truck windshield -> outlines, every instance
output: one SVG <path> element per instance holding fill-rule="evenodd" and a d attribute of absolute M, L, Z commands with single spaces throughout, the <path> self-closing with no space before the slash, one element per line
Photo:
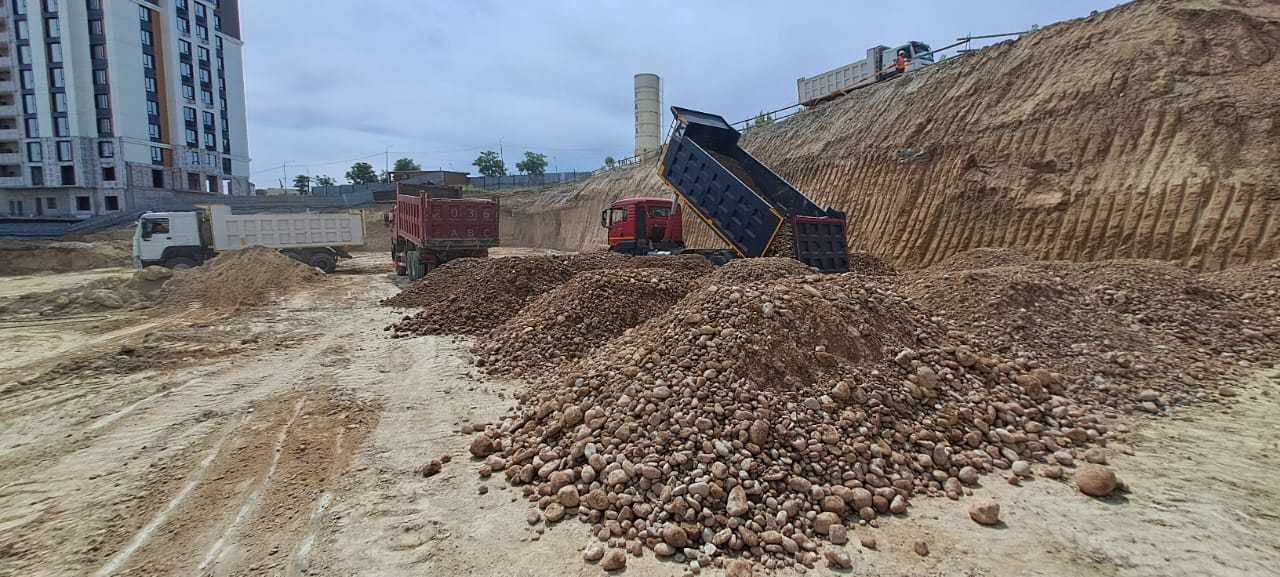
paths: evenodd
<path fill-rule="evenodd" d="M 918 42 L 911 42 L 912 56 L 915 58 L 919 58 L 923 60 L 932 62 L 934 60 L 933 55 L 930 51 L 930 47 L 926 44 Z"/>
<path fill-rule="evenodd" d="M 165 218 L 150 218 L 141 220 L 141 226 L 142 238 L 146 239 L 150 238 L 155 234 L 168 234 L 170 231 L 169 219 Z"/>
<path fill-rule="evenodd" d="M 669 217 L 671 213 L 671 209 L 668 207 L 650 207 L 647 213 L 649 217 L 662 218 Z"/>

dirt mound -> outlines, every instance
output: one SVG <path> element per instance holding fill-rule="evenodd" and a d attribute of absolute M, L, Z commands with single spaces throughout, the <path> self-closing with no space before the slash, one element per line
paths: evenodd
<path fill-rule="evenodd" d="M 954 272 L 1010 266 L 1023 266 L 1031 264 L 1036 260 L 1021 250 L 1008 248 L 977 248 L 961 252 L 950 256 L 928 267 L 931 271 L 946 272 Z"/>
<path fill-rule="evenodd" d="M 788 277 L 809 275 L 814 274 L 815 270 L 792 258 L 780 257 L 763 257 L 747 259 L 734 259 L 715 270 L 712 274 L 702 277 L 705 284 L 722 285 L 746 284 L 780 279 Z"/>
<path fill-rule="evenodd" d="M 867 276 L 889 276 L 896 275 L 897 271 L 892 265 L 882 258 L 866 253 L 853 251 L 848 254 L 849 264 L 849 271 L 855 273 Z"/>
<path fill-rule="evenodd" d="M 489 372 L 520 377 L 554 369 L 567 362 L 578 359 L 628 329 L 658 316 L 672 306 L 691 289 L 693 273 L 678 271 L 640 268 L 632 269 L 588 271 L 578 274 L 561 286 L 538 297 L 517 315 L 494 330 L 474 350 Z"/>
<path fill-rule="evenodd" d="M 525 493 L 548 523 L 571 517 L 593 525 L 593 533 L 641 543 L 665 558 L 691 547 L 704 564 L 723 554 L 748 554 L 771 568 L 799 563 L 812 567 L 818 558 L 815 545 L 838 525 L 847 526 L 882 515 L 904 513 L 912 496 L 945 494 L 958 498 L 979 474 L 1011 467 L 1019 460 L 1048 461 L 1052 454 L 1107 434 L 1107 428 L 1062 396 L 1064 386 L 1050 371 L 988 357 L 955 338 L 895 292 L 852 274 L 838 277 L 817 275 L 737 286 L 707 286 L 689 294 L 665 314 L 618 337 L 575 366 L 571 374 L 537 380 L 521 396 L 514 414 L 474 439 L 471 450 L 514 484 L 531 486 Z"/>
<path fill-rule="evenodd" d="M 628 259 L 625 266 L 632 268 L 655 268 L 699 274 L 710 273 L 714 268 L 704 257 L 694 254 L 680 254 L 682 255 L 658 256 L 638 256 Z"/>
<path fill-rule="evenodd" d="M 105 240 L 92 242 L 44 242 L 10 241 L 0 242 L 0 276 L 9 276 L 67 272 L 101 268 L 126 267 L 131 266 L 131 240 Z"/>
<path fill-rule="evenodd" d="M 165 287 L 164 303 L 183 306 L 198 303 L 204 307 L 218 309 L 239 309 L 267 304 L 276 298 L 306 287 L 324 278 L 324 273 L 281 254 L 274 249 L 255 246 L 240 250 L 224 253 L 198 267 L 186 270 L 176 271 Z"/>
<path fill-rule="evenodd" d="M 173 275 L 171 270 L 160 267 L 150 267 L 135 273 L 129 278 L 100 279 L 69 289 L 59 289 L 46 292 L 26 294 L 0 306 L 0 314 L 54 316 L 122 310 L 135 310 L 152 306 L 160 298 L 164 284 Z"/>
<path fill-rule="evenodd" d="M 529 256 L 485 259 L 459 259 L 434 270 L 417 283 L 384 302 L 387 306 L 404 307 L 421 307 L 421 311 L 389 327 L 398 336 L 441 334 L 484 334 L 518 314 L 531 299 L 559 286 L 573 276 L 574 270 L 565 264 L 562 256 Z"/>

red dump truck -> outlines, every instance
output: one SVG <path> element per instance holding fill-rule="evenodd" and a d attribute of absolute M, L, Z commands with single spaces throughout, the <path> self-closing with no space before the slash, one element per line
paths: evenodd
<path fill-rule="evenodd" d="M 415 281 L 435 267 L 455 258 L 470 257 L 486 257 L 488 249 L 499 245 L 499 206 L 497 201 L 488 199 L 463 198 L 459 187 L 402 187 L 397 192 L 396 204 L 391 214 L 392 224 L 392 257 L 398 275 L 407 275 Z"/>

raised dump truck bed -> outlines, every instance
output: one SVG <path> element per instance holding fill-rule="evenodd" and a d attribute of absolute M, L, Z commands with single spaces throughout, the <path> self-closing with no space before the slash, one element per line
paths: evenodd
<path fill-rule="evenodd" d="M 688 207 L 741 257 L 790 256 L 824 272 L 843 272 L 849 270 L 845 241 L 846 221 L 844 213 L 818 205 L 737 145 L 740 135 L 721 116 L 672 106 L 677 123 L 663 157 L 661 175 L 676 191 Z"/>

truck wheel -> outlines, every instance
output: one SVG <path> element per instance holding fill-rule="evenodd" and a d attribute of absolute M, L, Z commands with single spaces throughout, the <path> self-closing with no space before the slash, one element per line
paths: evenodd
<path fill-rule="evenodd" d="M 395 274 L 398 276 L 405 276 L 408 272 L 407 266 L 397 263 L 395 266 Z"/>
<path fill-rule="evenodd" d="M 336 269 L 336 260 L 332 254 L 322 253 L 315 253 L 310 256 L 307 262 L 310 266 L 320 269 L 326 273 L 333 273 Z"/>
<path fill-rule="evenodd" d="M 180 270 L 190 269 L 198 265 L 193 259 L 185 257 L 173 257 L 163 262 L 163 266 L 171 269 Z"/>

